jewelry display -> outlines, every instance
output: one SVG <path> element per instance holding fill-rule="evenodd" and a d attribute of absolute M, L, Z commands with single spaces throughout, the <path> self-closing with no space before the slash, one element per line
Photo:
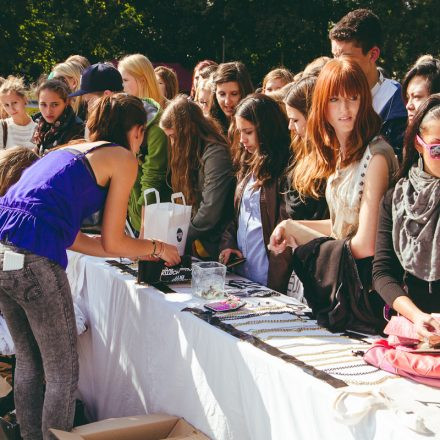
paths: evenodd
<path fill-rule="evenodd" d="M 317 353 L 304 353 L 296 354 L 296 357 L 304 357 L 315 356 L 323 354 L 332 354 L 341 353 L 349 351 L 352 351 L 356 349 L 360 349 L 365 348 L 365 344 L 361 345 L 359 344 L 358 346 L 354 345 L 351 345 L 345 348 L 341 349 L 332 349 L 328 350 L 320 351 Z M 314 359 L 309 360 L 314 362 Z M 327 356 L 325 359 L 329 359 Z M 303 346 L 302 344 L 299 346 Z"/>
<path fill-rule="evenodd" d="M 297 322 L 301 321 L 302 322 L 306 322 L 306 320 L 300 317 L 296 317 L 298 318 L 286 319 L 278 319 L 270 320 L 272 319 L 258 320 L 252 320 L 243 322 L 235 323 L 234 322 L 234 327 L 239 327 L 248 325 L 263 324 L 269 323 L 271 324 L 280 323 Z"/>
<path fill-rule="evenodd" d="M 291 332 L 298 333 L 306 331 L 316 331 L 325 330 L 324 328 L 317 326 L 311 326 L 309 327 L 298 327 L 276 328 L 262 329 L 250 330 L 248 331 L 254 335 L 255 335 L 272 332 Z"/>
<path fill-rule="evenodd" d="M 348 379 L 344 379 L 348 384 L 353 385 L 377 385 L 382 383 L 390 379 L 400 379 L 400 376 L 388 375 L 387 375 L 375 381 L 365 381 Z"/>
<path fill-rule="evenodd" d="M 364 363 L 359 366 L 359 368 L 363 368 L 367 367 L 374 370 L 370 371 L 362 372 L 354 372 L 348 373 L 340 370 L 345 370 L 350 368 L 354 368 L 351 366 L 345 366 L 332 368 L 324 369 L 322 370 L 329 374 L 333 373 L 339 376 L 361 376 L 373 373 L 374 372 L 382 372 L 383 370 L 366 363 Z"/>
<path fill-rule="evenodd" d="M 220 315 L 216 315 L 217 317 L 221 319 L 221 321 L 232 321 L 244 319 L 257 317 L 264 316 L 268 316 L 284 314 L 290 314 L 296 316 L 298 316 L 296 314 L 292 312 L 287 310 L 282 310 L 284 311 L 279 311 L 267 312 L 263 311 L 259 313 L 244 313 L 243 315 L 229 316 L 223 317 L 224 314 Z M 234 324 L 231 325 L 235 325 L 235 322 Z"/>
<path fill-rule="evenodd" d="M 350 365 L 350 367 L 355 367 L 362 366 L 364 365 L 364 361 L 362 359 L 358 358 L 349 358 L 351 359 L 347 359 L 333 360 L 333 361 L 316 364 L 315 365 L 315 360 L 309 360 L 309 361 L 313 366 L 318 368 L 329 365 L 342 364 L 355 363 L 359 363 L 359 365 Z M 325 359 L 321 359 L 321 361 L 323 360 Z"/>

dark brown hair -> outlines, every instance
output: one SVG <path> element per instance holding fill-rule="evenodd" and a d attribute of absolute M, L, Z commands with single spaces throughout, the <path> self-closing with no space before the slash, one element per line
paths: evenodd
<path fill-rule="evenodd" d="M 252 173 L 256 179 L 255 188 L 263 186 L 267 182 L 282 177 L 289 162 L 290 154 L 290 136 L 288 128 L 288 121 L 286 116 L 280 108 L 277 102 L 267 95 L 261 94 L 253 94 L 248 96 L 237 105 L 235 113 L 235 117 L 239 116 L 245 119 L 254 125 L 257 132 L 257 137 L 259 142 L 259 146 L 256 152 L 252 154 L 248 153 L 239 143 L 239 137 L 235 135 L 232 149 L 233 153 L 234 164 L 238 170 L 237 175 L 238 182 L 242 180 L 249 174 Z"/>
<path fill-rule="evenodd" d="M 430 96 L 419 108 L 411 122 L 408 126 L 405 133 L 403 152 L 403 160 L 398 174 L 398 178 L 406 177 L 410 169 L 417 161 L 419 157 L 419 154 L 415 146 L 417 133 L 423 137 L 423 133 L 424 125 L 428 120 L 433 119 L 440 120 L 440 93 Z"/>
<path fill-rule="evenodd" d="M 418 62 L 416 62 L 406 74 L 402 82 L 402 95 L 404 102 L 407 102 L 407 89 L 410 81 L 415 77 L 419 76 L 425 78 L 426 80 L 429 94 L 438 93 L 440 92 L 440 60 L 433 58 Z"/>
<path fill-rule="evenodd" d="M 37 160 L 40 158 L 32 149 L 17 146 L 6 150 L 0 151 L 0 196 L 4 196 L 9 188 L 19 180 L 24 170 Z"/>
<path fill-rule="evenodd" d="M 43 82 L 37 86 L 36 92 L 37 100 L 42 90 L 49 90 L 55 93 L 65 102 L 67 102 L 69 98 L 68 96 L 71 92 L 70 88 L 64 80 L 60 79 L 50 79 Z"/>
<path fill-rule="evenodd" d="M 93 103 L 90 115 L 87 122 L 87 127 L 89 130 L 89 137 L 90 141 L 106 141 L 114 143 L 130 150 L 127 134 L 134 126 L 145 125 L 147 121 L 147 116 L 142 101 L 137 97 L 123 93 L 118 93 L 110 96 L 104 96 L 100 98 Z"/>
<path fill-rule="evenodd" d="M 240 95 L 240 99 L 245 98 L 248 94 L 253 93 L 254 89 L 251 78 L 244 64 L 238 61 L 223 63 L 219 65 L 212 78 L 212 81 L 214 89 L 213 104 L 211 110 L 211 115 L 219 121 L 226 132 L 229 125 L 229 121 L 219 106 L 215 92 L 217 85 L 229 82 L 237 82 L 239 87 Z"/>
<path fill-rule="evenodd" d="M 286 97 L 285 102 L 287 105 L 296 109 L 302 113 L 307 120 L 310 109 L 312 100 L 313 92 L 317 80 L 317 76 L 306 76 L 297 81 L 292 84 Z"/>
<path fill-rule="evenodd" d="M 374 47 L 376 46 L 380 49 L 383 43 L 382 30 L 378 16 L 374 14 L 371 10 L 365 9 L 357 9 L 346 14 L 330 31 L 329 36 L 330 40 L 343 41 L 352 42 L 362 49 L 363 53 L 365 54 Z"/>

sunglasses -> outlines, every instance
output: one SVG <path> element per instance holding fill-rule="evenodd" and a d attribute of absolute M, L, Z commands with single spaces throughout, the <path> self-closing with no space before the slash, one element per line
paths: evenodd
<path fill-rule="evenodd" d="M 431 158 L 434 159 L 440 159 L 440 145 L 439 143 L 435 144 L 426 144 L 424 140 L 417 134 L 416 137 L 418 143 L 426 149 L 429 153 Z"/>

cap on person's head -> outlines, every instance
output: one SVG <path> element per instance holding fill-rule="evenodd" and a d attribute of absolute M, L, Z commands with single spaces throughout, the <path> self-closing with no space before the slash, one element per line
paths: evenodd
<path fill-rule="evenodd" d="M 104 63 L 98 63 L 90 66 L 84 70 L 81 76 L 80 89 L 68 96 L 71 97 L 80 96 L 89 93 L 104 92 L 102 91 L 108 90 L 114 92 L 121 92 L 123 89 L 122 77 L 119 71 L 111 65 Z"/>

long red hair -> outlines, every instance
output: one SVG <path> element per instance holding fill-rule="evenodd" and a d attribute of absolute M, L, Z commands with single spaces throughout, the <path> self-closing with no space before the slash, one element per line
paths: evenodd
<path fill-rule="evenodd" d="M 319 182 L 328 178 L 335 170 L 337 165 L 344 167 L 356 161 L 360 160 L 368 144 L 379 132 L 381 125 L 381 119 L 374 110 L 372 106 L 372 96 L 365 74 L 355 61 L 347 57 L 343 57 L 329 61 L 323 68 L 318 78 L 313 95 L 310 114 L 307 123 L 307 128 L 305 141 L 310 153 L 303 161 L 297 163 L 295 173 L 300 179 L 298 191 L 302 194 L 309 196 L 317 196 Z M 339 95 L 347 97 L 358 96 L 360 105 L 353 129 L 349 137 L 344 157 L 340 156 L 340 146 L 335 131 L 328 121 L 327 116 L 327 111 L 330 98 Z"/>

